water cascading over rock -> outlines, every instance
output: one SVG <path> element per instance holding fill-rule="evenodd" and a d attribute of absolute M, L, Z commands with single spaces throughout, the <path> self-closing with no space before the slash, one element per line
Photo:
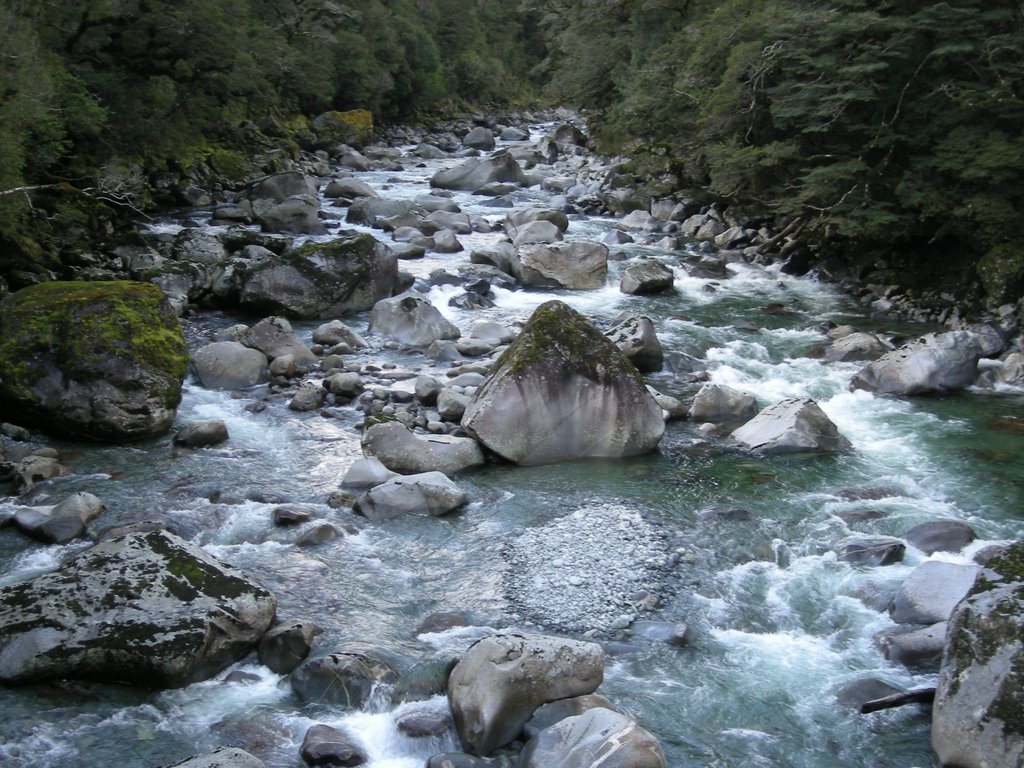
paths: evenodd
<path fill-rule="evenodd" d="M 618 348 L 584 317 L 560 301 L 550 301 L 537 308 L 521 333 L 496 363 L 495 370 L 468 406 L 461 423 L 467 432 L 490 450 L 508 460 L 525 466 L 589 457 L 621 457 L 655 450 L 665 429 L 661 409 L 645 387 L 641 375 Z"/>

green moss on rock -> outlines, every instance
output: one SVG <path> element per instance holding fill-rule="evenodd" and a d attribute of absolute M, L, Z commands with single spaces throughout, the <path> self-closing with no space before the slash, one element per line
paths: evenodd
<path fill-rule="evenodd" d="M 188 354 L 179 325 L 163 293 L 152 284 L 123 281 L 82 282 L 51 282 L 25 288 L 0 300 L 0 409 L 11 411 L 53 430 L 86 437 L 142 437 L 148 434 L 101 434 L 90 434 L 89 424 L 75 423 L 75 417 L 69 415 L 74 404 L 66 401 L 70 391 L 97 386 L 97 381 L 137 395 L 135 399 L 157 409 L 174 409 L 180 400 L 181 382 L 187 370 Z"/>
<path fill-rule="evenodd" d="M 1017 243 L 1005 243 L 993 248 L 977 261 L 976 270 L 979 278 L 991 303 L 996 305 L 1017 300 L 1024 291 L 1024 247 Z"/>

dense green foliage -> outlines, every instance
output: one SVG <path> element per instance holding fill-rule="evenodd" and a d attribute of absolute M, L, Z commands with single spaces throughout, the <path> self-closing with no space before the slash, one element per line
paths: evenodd
<path fill-rule="evenodd" d="M 301 133 L 308 118 L 329 110 L 366 109 L 382 122 L 405 120 L 445 104 L 507 102 L 530 93 L 529 71 L 545 54 L 535 14 L 498 0 L 55 0 L 7 0 L 0 9 L 0 250 L 23 259 L 25 222 L 33 205 L 44 210 L 48 222 L 63 217 L 65 226 L 84 223 L 79 192 L 106 206 L 143 203 L 159 174 L 186 174 L 199 163 L 211 164 L 221 177 L 245 175 L 245 158 Z M 40 199 L 43 185 L 58 201 Z M 55 243 L 42 243 L 43 251 L 53 251 Z"/>
<path fill-rule="evenodd" d="M 545 22 L 556 42 L 550 61 L 555 96 L 599 110 L 595 127 L 606 148 L 647 152 L 685 188 L 703 190 L 707 196 L 752 205 L 785 221 L 801 217 L 807 234 L 839 248 L 878 242 L 913 251 L 920 262 L 942 253 L 969 266 L 984 253 L 1011 271 L 1006 291 L 994 301 L 1020 294 L 1024 250 L 1019 244 L 1024 198 L 1024 25 L 1021 4 L 1013 0 L 960 0 L 940 3 L 907 0 L 549 0 Z"/>

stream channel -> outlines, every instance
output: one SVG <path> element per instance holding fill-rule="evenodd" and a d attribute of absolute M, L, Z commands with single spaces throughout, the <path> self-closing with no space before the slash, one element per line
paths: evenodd
<path fill-rule="evenodd" d="M 456 478 L 472 502 L 446 517 L 414 516 L 372 524 L 325 503 L 360 452 L 361 415 L 353 407 L 333 407 L 331 417 L 287 410 L 288 397 L 270 397 L 260 412 L 246 407 L 268 395 L 265 388 L 233 395 L 186 382 L 177 424 L 216 418 L 226 421 L 231 438 L 220 446 L 193 451 L 172 447 L 170 437 L 125 447 L 54 442 L 73 475 L 45 483 L 20 503 L 46 504 L 79 490 L 91 491 L 107 505 L 94 530 L 149 519 L 165 519 L 217 557 L 246 571 L 278 595 L 278 617 L 311 619 L 323 628 L 314 655 L 348 642 L 367 642 L 415 663 L 459 653 L 479 637 L 500 629 L 552 632 L 510 599 L 508 544 L 576 512 L 599 507 L 623 510 L 657 527 L 681 559 L 662 586 L 663 606 L 644 618 L 687 624 L 691 641 L 680 647 L 628 635 L 607 644 L 603 693 L 661 740 L 669 767 L 816 768 L 931 765 L 928 708 L 915 705 L 865 716 L 837 704 L 836 691 L 861 678 L 878 678 L 902 690 L 934 684 L 934 676 L 889 663 L 875 644 L 875 635 L 895 625 L 878 607 L 927 556 L 910 545 L 899 564 L 866 568 L 839 561 L 835 547 L 854 534 L 899 536 L 919 523 L 952 518 L 969 524 L 979 538 L 960 553 L 937 553 L 930 558 L 967 563 L 980 548 L 1024 534 L 1024 462 L 1020 436 L 996 429 L 1000 419 L 1022 413 L 1024 393 L 980 391 L 918 399 L 881 397 L 848 388 L 861 363 L 823 363 L 823 322 L 918 336 L 930 329 L 880 321 L 832 285 L 781 274 L 776 266 L 732 264 L 726 280 L 690 277 L 680 261 L 698 245 L 684 253 L 638 244 L 611 246 L 624 259 L 654 255 L 676 271 L 675 293 L 657 297 L 627 296 L 617 287 L 625 260 L 612 261 L 606 288 L 587 292 L 495 289 L 496 308 L 464 310 L 447 305 L 459 288 L 433 286 L 426 295 L 465 334 L 482 319 L 515 325 L 546 300 L 558 297 L 605 329 L 622 313 L 650 316 L 666 353 L 683 352 L 703 360 L 711 381 L 755 395 L 761 406 L 795 395 L 813 397 L 853 445 L 840 455 L 753 458 L 703 436 L 689 420 L 670 422 L 658 453 L 616 461 L 575 462 L 528 468 L 492 465 Z M 409 739 L 393 725 L 402 708 L 381 697 L 361 712 L 305 706 L 295 698 L 287 681 L 250 658 L 208 681 L 161 693 L 69 681 L 0 691 L 0 766 L 6 768 L 158 767 L 228 744 L 251 751 L 272 766 L 300 766 L 298 747 L 307 728 L 319 721 L 353 733 L 370 756 L 369 768 L 420 768 L 432 753 L 458 750 L 455 736 Z M 0 529 L 0 584 L 16 583 L 52 569 L 89 543 L 44 547 L 11 528 Z M 402 170 L 356 173 L 384 196 L 405 199 L 429 192 L 429 176 L 460 161 L 407 157 Z M 368 333 L 368 314 L 343 318 L 372 345 L 353 359 L 443 376 L 446 365 Z M 274 497 L 305 505 L 319 520 L 356 530 L 312 547 L 295 544 L 302 530 L 276 528 L 270 520 Z M 470 250 L 498 240 L 497 232 L 460 237 L 466 251 L 399 263 L 419 278 L 469 262 Z M 206 343 L 220 327 L 258 320 L 212 312 L 185 320 L 189 343 Z M 629 541 L 600 530 L 600 516 L 584 546 L 588 557 L 623 559 Z M 667 370 L 645 377 L 654 387 L 687 402 L 700 385 Z M 598 240 L 615 225 L 613 218 L 573 216 L 565 237 Z M 418 636 L 416 628 L 428 615 L 444 611 L 463 611 L 472 625 Z M 508 211 L 481 205 L 487 198 L 455 192 L 461 210 L 500 223 Z M 513 193 L 515 206 L 546 205 L 551 194 L 536 186 Z M 567 589 L 600 599 L 600 584 L 567 584 Z M 306 340 L 320 322 L 293 322 Z M 174 233 L 177 223 L 152 223 L 152 231 Z M 535 552 L 535 566 L 543 572 L 545 553 Z M 381 232 L 336 222 L 343 229 Z M 534 139 L 552 126 L 534 126 Z"/>

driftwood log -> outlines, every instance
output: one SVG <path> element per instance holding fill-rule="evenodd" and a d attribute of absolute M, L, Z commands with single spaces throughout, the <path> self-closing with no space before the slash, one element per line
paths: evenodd
<path fill-rule="evenodd" d="M 932 687 L 911 690 L 894 694 L 881 698 L 865 702 L 860 709 L 861 714 L 866 714 L 877 711 L 894 708 L 913 703 L 920 703 L 929 704 L 934 701 L 936 689 Z"/>

